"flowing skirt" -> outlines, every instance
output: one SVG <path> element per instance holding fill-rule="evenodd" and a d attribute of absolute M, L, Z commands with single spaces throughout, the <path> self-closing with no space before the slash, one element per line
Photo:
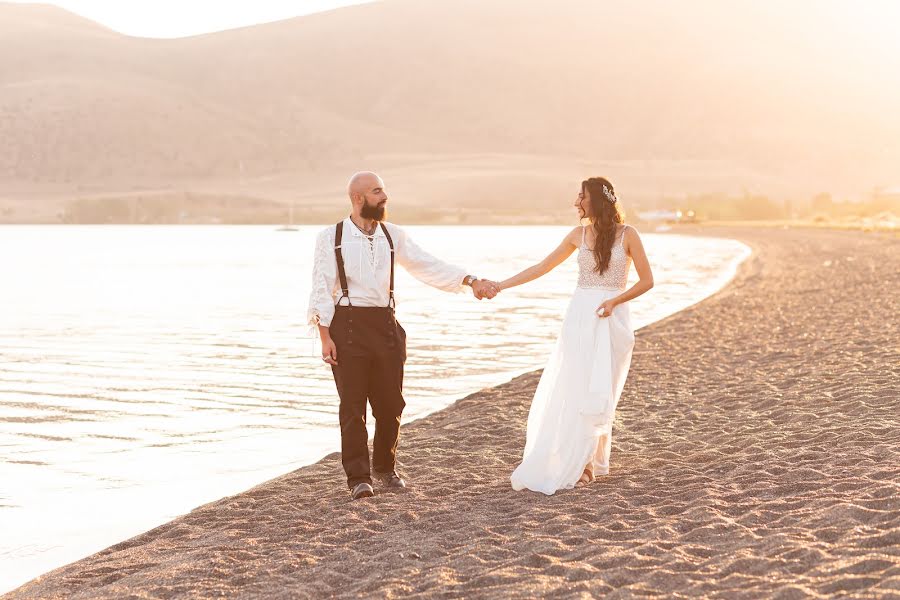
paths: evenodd
<path fill-rule="evenodd" d="M 594 313 L 601 303 L 620 294 L 621 290 L 578 287 L 570 301 L 556 345 L 548 360 L 535 393 L 528 416 L 526 440 L 522 462 L 511 475 L 512 488 L 516 490 L 528 489 L 550 495 L 558 490 L 574 487 L 587 465 L 592 464 L 595 475 L 608 474 L 613 418 L 630 366 L 634 341 L 628 303 L 617 306 L 609 318 L 600 318 Z"/>

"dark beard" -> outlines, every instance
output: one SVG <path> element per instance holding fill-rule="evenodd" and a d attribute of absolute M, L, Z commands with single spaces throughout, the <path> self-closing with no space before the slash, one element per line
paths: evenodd
<path fill-rule="evenodd" d="M 370 219 L 379 222 L 383 221 L 386 215 L 386 207 L 384 206 L 371 205 L 366 201 L 360 211 L 360 216 L 365 219 Z"/>

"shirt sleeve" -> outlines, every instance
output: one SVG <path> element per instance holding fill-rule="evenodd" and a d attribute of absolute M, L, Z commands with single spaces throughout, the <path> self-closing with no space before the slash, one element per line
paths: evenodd
<path fill-rule="evenodd" d="M 462 282 L 467 274 L 466 269 L 441 261 L 425 251 L 412 241 L 403 229 L 397 227 L 397 251 L 396 255 L 397 263 L 402 266 L 417 279 L 428 285 L 447 292 L 460 293 L 467 289 Z"/>
<path fill-rule="evenodd" d="M 312 282 L 307 314 L 310 335 L 314 334 L 318 325 L 330 326 L 335 311 L 334 304 L 334 297 L 337 287 L 337 265 L 334 253 L 334 243 L 328 230 L 324 230 L 317 236 L 312 275 Z"/>

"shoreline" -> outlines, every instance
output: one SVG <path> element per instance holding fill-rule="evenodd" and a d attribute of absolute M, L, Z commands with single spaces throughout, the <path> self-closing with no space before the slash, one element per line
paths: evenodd
<path fill-rule="evenodd" d="M 305 422 L 305 413 L 294 416 L 283 414 L 269 417 L 270 433 L 255 431 L 260 440 L 252 444 L 263 449 L 274 439 L 277 445 L 254 465 L 251 455 L 236 454 L 234 462 L 216 467 L 216 460 L 208 447 L 188 447 L 186 457 L 205 464 L 189 473 L 182 472 L 177 462 L 170 467 L 154 466 L 160 477 L 172 482 L 188 475 L 195 482 L 167 490 L 163 481 L 150 485 L 141 484 L 142 474 L 133 472 L 127 489 L 106 491 L 96 488 L 83 495 L 77 484 L 68 487 L 66 505 L 54 507 L 59 493 L 41 494 L 47 507 L 35 509 L 37 503 L 15 502 L 29 490 L 13 483 L 24 478 L 14 476 L 7 499 L 19 507 L 5 511 L 9 531 L 2 538 L 0 550 L 6 569 L 0 571 L 0 595 L 36 577 L 166 523 L 206 503 L 238 493 L 282 474 L 316 462 L 329 453 L 340 449 L 338 432 L 331 419 L 302 434 L 290 433 L 293 427 Z M 410 313 L 398 315 L 411 334 L 411 368 L 419 372 L 408 374 L 406 387 L 411 399 L 403 424 L 438 410 L 469 394 L 543 367 L 546 357 L 539 344 L 549 348 L 555 338 L 569 287 L 575 284 L 571 274 L 565 272 L 575 266 L 571 263 L 520 296 L 507 296 L 505 309 L 521 311 L 540 321 L 499 327 L 486 320 L 483 325 L 489 336 L 476 343 L 479 347 L 494 348 L 493 339 L 500 339 L 508 333 L 531 346 L 526 349 L 496 347 L 492 353 L 499 361 L 482 362 L 443 350 L 437 350 L 413 319 L 416 304 L 409 303 Z M 715 252 L 714 263 L 683 269 L 677 263 L 670 264 L 685 276 L 683 283 L 665 284 L 674 275 L 662 273 L 654 290 L 654 301 L 632 306 L 632 323 L 637 326 L 662 318 L 718 290 L 732 274 L 731 263 L 749 249 L 735 241 L 652 234 L 645 238 L 645 244 L 661 244 L 676 251 L 685 244 Z M 321 387 L 321 372 L 307 359 L 301 358 L 298 371 L 282 382 L 293 390 L 294 401 L 306 407 L 321 406 L 336 413 L 333 382 L 326 381 L 330 389 Z M 294 242 L 266 229 L 243 229 L 217 228 L 219 235 L 252 235 L 293 247 L 313 230 L 302 228 Z M 116 236 L 124 234 L 98 228 L 84 231 L 61 230 L 33 231 L 24 236 L 48 237 L 72 235 L 75 242 L 85 236 Z M 480 327 L 468 323 L 447 338 L 447 346 L 455 346 L 468 335 L 478 335 Z M 427 366 L 437 364 L 437 353 L 459 375 L 450 380 L 441 381 L 443 365 L 436 370 Z M 141 228 L 134 235 L 186 235 L 184 230 L 167 227 L 168 234 L 155 229 Z M 557 242 L 563 228 L 537 228 L 542 238 Z M 103 474 L 105 456 L 96 456 L 90 470 L 92 474 Z M 170 451 L 153 449 L 159 460 L 171 460 L 178 452 L 177 447 Z M 464 310 L 482 310 L 488 305 L 472 306 L 460 298 L 452 298 Z M 682 257 L 707 254 L 707 250 L 680 251 Z M 315 356 L 310 341 L 301 349 L 306 356 Z M 658 267 L 664 271 L 671 260 L 662 255 Z M 490 270 L 505 270 L 496 259 Z M 423 370 L 439 380 L 421 379 Z M 453 228 L 434 228 L 452 236 Z M 556 299 L 548 302 L 543 292 L 555 295 Z M 36 466 L 37 478 L 48 471 Z M 182 388 L 181 395 L 190 395 L 189 388 Z M 201 477 L 210 479 L 208 483 L 196 482 Z M 119 449 L 127 449 L 126 443 L 115 445 Z M 236 477 L 226 472 L 238 468 Z M 54 485 L 54 480 L 46 480 L 43 485 Z M 500 228 L 487 228 L 505 235 Z M 164 382 L 168 376 L 162 371 L 160 377 Z M 176 418 L 191 418 L 182 412 Z M 424 232 L 432 228 L 415 227 Z M 316 379 L 304 380 L 307 375 Z M 529 298 L 542 298 L 533 302 Z"/>
<path fill-rule="evenodd" d="M 765 353 L 752 352 L 767 330 L 773 336 L 816 334 L 831 331 L 808 312 L 809 294 L 821 293 L 821 270 L 865 287 L 897 264 L 897 242 L 883 235 L 827 231 L 720 230 L 700 225 L 689 234 L 736 238 L 754 249 L 728 284 L 702 301 L 641 329 L 629 378 L 616 421 L 611 474 L 590 486 L 543 499 L 509 489 L 508 476 L 520 457 L 525 418 L 539 370 L 462 398 L 448 407 L 404 426 L 399 456 L 401 470 L 411 477 L 411 490 L 350 504 L 336 453 L 242 493 L 207 504 L 171 522 L 40 577 L 3 597 L 15 598 L 59 598 L 81 593 L 96 596 L 240 595 L 292 596 L 340 594 L 508 595 L 525 596 L 582 593 L 787 593 L 790 598 L 833 592 L 900 590 L 900 556 L 889 547 L 900 543 L 900 522 L 889 514 L 900 505 L 885 493 L 898 473 L 867 464 L 866 476 L 853 478 L 854 456 L 782 446 L 792 440 L 777 435 L 788 428 L 798 435 L 825 426 L 819 437 L 839 437 L 840 419 L 816 414 L 823 398 L 857 399 L 845 389 L 862 390 L 865 413 L 850 415 L 867 424 L 873 414 L 882 419 L 862 436 L 885 465 L 897 464 L 897 423 L 897 382 L 854 362 L 860 382 L 812 376 L 800 348 L 778 344 Z M 822 351 L 829 358 L 838 340 L 874 353 L 879 370 L 893 357 L 889 336 L 897 330 L 884 316 L 897 305 L 878 288 L 863 313 L 864 331 L 883 345 L 857 338 L 858 328 L 848 327 Z M 836 565 L 853 561 L 838 543 L 849 535 L 861 536 L 865 556 L 844 574 Z M 839 500 L 812 515 L 788 495 L 816 504 L 824 490 Z M 759 541 L 764 532 L 796 546 L 786 553 Z M 810 273 L 796 278 L 786 259 L 793 254 L 806 264 Z M 828 581 L 821 582 L 808 562 L 836 566 Z M 751 452 L 722 433 L 730 429 L 750 437 Z M 765 531 L 771 519 L 788 527 L 808 523 L 801 531 Z M 779 410 L 779 401 L 792 401 L 804 419 Z M 870 494 L 849 503 L 840 494 L 850 489 Z M 775 462 L 776 469 L 759 471 L 761 454 Z M 705 436 L 680 436 L 684 427 L 698 429 Z M 778 325 L 752 318 L 764 310 Z M 789 369 L 771 358 L 795 358 Z M 797 456 L 806 465 L 779 466 Z M 677 479 L 676 494 L 669 493 L 670 478 Z M 835 478 L 846 487 L 828 491 Z M 824 268 L 821 254 L 836 257 Z M 843 424 L 844 438 L 857 431 Z M 835 547 L 810 550 L 817 543 Z M 720 553 L 722 542 L 733 552 Z"/>

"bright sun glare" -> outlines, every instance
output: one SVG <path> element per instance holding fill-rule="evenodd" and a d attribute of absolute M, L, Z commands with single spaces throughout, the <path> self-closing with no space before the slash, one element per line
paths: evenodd
<path fill-rule="evenodd" d="M 206 0 L 50 0 L 50 4 L 56 5 L 120 32 L 131 36 L 170 38 L 194 35 L 285 19 L 307 14 L 329 10 L 343 6 L 367 3 L 373 0 L 255 0 L 251 2 L 231 0 L 212 3 Z M 24 0 L 12 0 L 19 3 Z"/>

